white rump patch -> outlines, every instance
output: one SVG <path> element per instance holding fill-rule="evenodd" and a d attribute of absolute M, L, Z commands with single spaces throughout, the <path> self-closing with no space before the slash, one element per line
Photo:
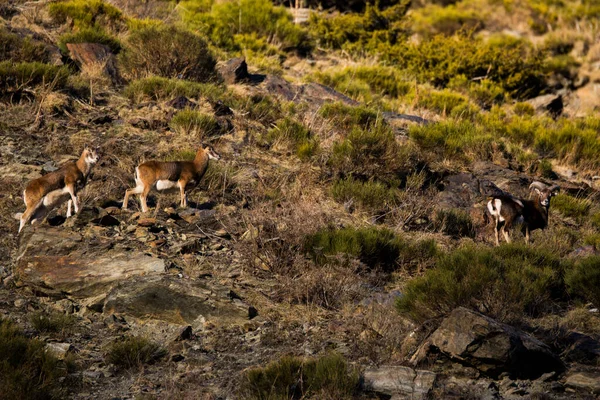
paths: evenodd
<path fill-rule="evenodd" d="M 43 201 L 43 205 L 47 207 L 52 206 L 56 204 L 60 201 L 62 200 L 62 201 L 66 200 L 66 196 L 64 195 L 68 195 L 70 196 L 68 191 L 66 187 L 64 188 L 55 190 L 48 193 L 44 196 Z M 65 200 L 60 198 L 65 197 Z"/>
<path fill-rule="evenodd" d="M 156 184 L 156 189 L 159 191 L 171 189 L 179 185 L 176 181 L 164 180 L 158 180 Z"/>
<path fill-rule="evenodd" d="M 493 199 L 495 200 L 490 200 L 487 205 L 489 211 L 491 215 L 498 219 L 500 221 L 506 220 L 502 217 L 500 212 L 501 210 L 502 203 L 500 199 Z"/>

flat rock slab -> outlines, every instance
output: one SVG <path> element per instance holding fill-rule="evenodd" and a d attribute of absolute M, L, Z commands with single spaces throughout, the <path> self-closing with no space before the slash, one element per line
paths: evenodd
<path fill-rule="evenodd" d="M 41 225 L 26 231 L 21 237 L 15 272 L 20 282 L 45 295 L 62 296 L 68 295 L 77 298 L 88 298 L 108 293 L 117 283 L 135 276 L 151 274 L 159 274 L 165 272 L 165 264 L 163 260 L 139 252 L 114 249 L 112 243 L 107 238 L 86 238 L 75 232 L 59 227 Z"/>
<path fill-rule="evenodd" d="M 117 286 L 108 295 L 105 302 L 103 312 L 107 314 L 125 314 L 143 320 L 158 320 L 181 325 L 190 325 L 196 330 L 200 329 L 207 323 L 215 325 L 229 325 L 242 324 L 250 319 L 250 307 L 238 299 L 232 297 L 230 289 L 209 281 L 190 281 L 171 276 L 148 276 L 132 279 Z"/>
<path fill-rule="evenodd" d="M 595 394 L 600 394 L 600 373 L 582 372 L 576 372 L 574 373 L 569 373 L 566 377 L 565 381 L 565 385 L 571 387 L 588 391 Z"/>
<path fill-rule="evenodd" d="M 428 394 L 432 390 L 436 380 L 436 374 L 432 372 L 423 370 L 415 370 L 411 368 L 403 366 L 382 366 L 378 368 L 370 368 L 366 369 L 363 375 L 364 385 L 365 390 L 371 391 L 388 395 L 403 395 L 415 400 L 427 398 Z"/>

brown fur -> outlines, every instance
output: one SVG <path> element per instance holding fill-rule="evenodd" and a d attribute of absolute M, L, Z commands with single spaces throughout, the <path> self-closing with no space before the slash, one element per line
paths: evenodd
<path fill-rule="evenodd" d="M 136 187 L 126 191 L 123 203 L 123 209 L 127 209 L 129 196 L 133 194 L 139 194 L 143 213 L 147 211 L 147 196 L 154 185 L 159 181 L 166 181 L 177 182 L 177 186 L 180 191 L 181 200 L 180 204 L 182 208 L 187 206 L 187 201 L 185 192 L 187 187 L 196 187 L 206 172 L 210 158 L 216 159 L 220 158 L 208 147 L 199 149 L 194 160 L 190 161 L 163 162 L 159 161 L 150 161 L 140 164 L 136 170 Z"/>
<path fill-rule="evenodd" d="M 57 170 L 49 173 L 28 183 L 24 191 L 24 201 L 26 209 L 22 216 L 19 231 L 29 222 L 40 206 L 42 206 L 45 198 L 48 205 L 57 206 L 70 197 L 68 206 L 67 217 L 71 215 L 71 201 L 75 206 L 75 212 L 78 212 L 79 206 L 77 198 L 77 193 L 85 186 L 88 177 L 93 165 L 97 160 L 97 156 L 95 150 L 85 148 L 77 161 L 68 162 Z M 62 194 L 58 194 L 48 198 L 45 197 L 53 192 L 62 189 L 66 192 Z M 89 162 L 90 156 L 94 161 Z"/>

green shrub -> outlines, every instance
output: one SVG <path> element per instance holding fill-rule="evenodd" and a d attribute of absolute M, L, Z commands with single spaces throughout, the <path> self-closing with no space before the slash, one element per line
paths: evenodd
<path fill-rule="evenodd" d="M 590 219 L 592 226 L 598 230 L 600 230 L 600 212 L 595 212 L 595 213 L 591 215 Z"/>
<path fill-rule="evenodd" d="M 125 20 L 120 10 L 112 5 L 101 0 L 69 0 L 65 1 L 60 1 L 49 3 L 48 10 L 50 15 L 57 23 L 66 23 L 69 19 L 75 28 L 80 29 L 96 27 L 99 28 L 109 27 L 115 29 L 120 29 L 124 27 Z"/>
<path fill-rule="evenodd" d="M 35 62 L 28 62 L 14 63 L 10 61 L 0 62 L 0 96 L 10 93 L 19 92 L 28 87 L 33 87 L 41 85 L 52 85 L 56 90 L 64 87 L 67 81 L 69 74 L 68 68 L 61 66 L 56 66 Z"/>
<path fill-rule="evenodd" d="M 397 307 L 400 312 L 405 313 L 416 321 L 423 321 L 435 317 L 444 316 L 460 305 L 477 310 L 481 310 L 495 318 L 506 321 L 517 320 L 525 315 L 535 315 L 541 311 L 551 295 L 561 296 L 561 266 L 559 258 L 545 250 L 521 245 L 511 244 L 492 249 L 485 247 L 472 247 L 462 248 L 440 256 L 435 268 L 427 270 L 424 276 L 413 279 L 407 283 L 403 296 L 397 301 Z"/>
<path fill-rule="evenodd" d="M 435 243 L 431 241 L 412 243 L 403 239 L 390 230 L 373 228 L 346 228 L 340 229 L 326 228 L 306 237 L 304 247 L 306 252 L 319 264 L 325 264 L 333 256 L 339 255 L 356 257 L 370 268 L 391 272 L 402 264 L 413 264 L 431 257 L 436 253 Z"/>
<path fill-rule="evenodd" d="M 557 211 L 564 216 L 576 219 L 578 221 L 583 221 L 588 214 L 591 207 L 591 202 L 587 199 L 577 198 L 560 192 L 557 196 L 553 197 L 551 203 L 552 209 Z"/>
<path fill-rule="evenodd" d="M 500 85 L 504 91 L 514 98 L 527 98 L 535 96 L 545 89 L 547 85 L 544 79 L 544 53 L 534 49 L 532 45 L 527 41 L 504 36 L 497 37 L 484 41 L 466 33 L 459 33 L 450 37 L 439 35 L 416 44 L 407 44 L 399 45 L 389 51 L 386 56 L 393 62 L 413 73 L 422 81 L 429 82 L 440 87 L 446 87 L 452 78 L 463 75 L 469 80 L 485 77 L 489 81 Z"/>
<path fill-rule="evenodd" d="M 477 125 L 465 120 L 445 120 L 445 121 L 423 125 L 414 125 L 409 128 L 409 135 L 421 148 L 429 150 L 449 158 L 460 159 L 468 158 L 483 159 L 490 159 L 493 151 L 493 145 L 497 141 L 489 130 L 482 129 Z"/>
<path fill-rule="evenodd" d="M 290 144 L 295 150 L 298 156 L 302 158 L 310 158 L 316 151 L 318 147 L 318 142 L 313 136 L 309 129 L 302 124 L 288 117 L 286 117 L 277 121 L 274 127 L 268 130 L 267 134 L 265 136 L 266 141 L 271 145 L 278 141 L 284 141 Z"/>
<path fill-rule="evenodd" d="M 67 33 L 60 36 L 58 43 L 59 48 L 63 54 L 70 54 L 66 45 L 68 43 L 96 43 L 108 46 L 112 52 L 117 53 L 121 50 L 121 44 L 118 39 L 106 33 L 102 30 L 98 28 L 85 28 L 73 33 Z"/>
<path fill-rule="evenodd" d="M 577 261 L 573 267 L 568 269 L 565 274 L 565 281 L 569 292 L 572 296 L 583 299 L 590 302 L 596 307 L 600 306 L 600 256 L 593 256 Z"/>
<path fill-rule="evenodd" d="M 2 391 L 2 397 L 8 399 L 57 399 L 64 398 L 65 393 L 60 386 L 59 380 L 66 376 L 66 368 L 62 368 L 59 361 L 44 349 L 44 342 L 27 338 L 15 324 L 6 319 L 0 319 L 0 387 Z"/>
<path fill-rule="evenodd" d="M 481 108 L 488 110 L 492 108 L 492 106 L 504 103 L 506 97 L 504 90 L 500 85 L 485 78 L 477 83 L 472 83 L 468 92 L 470 98 L 476 102 Z"/>
<path fill-rule="evenodd" d="M 219 99 L 225 92 L 224 88 L 215 84 L 195 82 L 177 79 L 171 79 L 156 76 L 132 81 L 124 90 L 124 95 L 135 102 L 140 102 L 150 100 L 158 101 L 171 99 L 180 96 L 184 96 L 197 99 L 205 97 L 212 101 Z"/>
<path fill-rule="evenodd" d="M 67 315 L 63 313 L 50 313 L 36 312 L 31 315 L 30 320 L 33 326 L 37 331 L 45 333 L 51 332 L 58 333 L 63 333 L 72 328 L 75 322 L 75 317 L 71 315 Z"/>
<path fill-rule="evenodd" d="M 552 164 L 549 160 L 545 159 L 542 159 L 539 164 L 539 172 L 541 177 L 548 179 L 555 179 L 555 174 L 552 168 Z"/>
<path fill-rule="evenodd" d="M 310 51 L 313 45 L 306 31 L 301 27 L 293 23 L 291 15 L 285 8 L 274 6 L 272 2 L 267 0 L 242 0 L 234 2 L 218 2 L 211 5 L 205 4 L 198 4 L 194 1 L 184 1 L 181 8 L 183 20 L 188 26 L 199 31 L 212 42 L 218 46 L 230 50 L 240 50 L 242 43 L 235 41 L 241 37 L 235 35 L 253 34 L 258 37 L 266 39 L 270 44 L 289 50 L 294 49 L 302 53 L 306 53 Z"/>
<path fill-rule="evenodd" d="M 363 14 L 348 13 L 333 16 L 319 13 L 312 13 L 308 22 L 309 30 L 319 46 L 327 48 L 342 49 L 354 53 L 364 53 L 365 50 L 374 52 L 379 49 L 380 44 L 387 45 L 393 45 L 405 36 L 405 30 L 402 25 L 402 21 L 410 5 L 410 1 L 403 0 L 383 11 L 379 10 L 377 6 L 368 3 Z"/>
<path fill-rule="evenodd" d="M 428 91 L 424 93 L 418 93 L 416 105 L 420 107 L 426 108 L 441 114 L 449 114 L 456 108 L 466 103 L 467 99 L 461 95 L 445 89 L 442 91 Z"/>
<path fill-rule="evenodd" d="M 437 34 L 451 35 L 461 30 L 472 31 L 476 31 L 485 28 L 484 21 L 480 11 L 459 8 L 455 5 L 450 5 L 443 7 L 436 4 L 431 4 L 417 10 L 413 15 L 414 22 L 413 29 L 417 32 L 424 36 L 429 36 Z"/>
<path fill-rule="evenodd" d="M 45 44 L 36 41 L 29 37 L 22 37 L 16 34 L 12 33 L 5 29 L 0 27 L 0 62 L 8 60 L 15 62 L 32 62 L 36 61 L 41 62 L 48 62 L 50 59 L 50 54 L 48 48 Z"/>
<path fill-rule="evenodd" d="M 515 104 L 513 109 L 515 113 L 519 116 L 533 116 L 535 112 L 534 108 L 531 104 L 523 102 L 519 102 Z"/>
<path fill-rule="evenodd" d="M 364 182 L 350 178 L 338 180 L 333 184 L 331 191 L 333 198 L 337 201 L 343 203 L 352 200 L 359 204 L 361 207 L 373 209 L 382 210 L 391 205 L 397 200 L 397 189 L 392 189 L 380 182 L 374 181 L 368 181 Z"/>
<path fill-rule="evenodd" d="M 369 129 L 354 127 L 344 140 L 335 143 L 328 163 L 336 171 L 341 174 L 376 178 L 383 181 L 393 179 L 405 157 L 400 156 L 399 146 L 396 141 L 394 133 L 387 124 L 381 122 Z"/>
<path fill-rule="evenodd" d="M 358 126 L 363 129 L 368 129 L 379 123 L 382 118 L 378 113 L 364 106 L 359 106 L 355 107 L 346 105 L 340 102 L 333 103 L 327 103 L 322 106 L 319 111 L 319 114 L 324 118 L 330 119 L 335 125 L 337 127 L 344 130 L 349 130 Z"/>
<path fill-rule="evenodd" d="M 475 237 L 475 228 L 470 215 L 465 211 L 457 209 L 441 209 L 436 212 L 434 220 L 434 227 L 439 231 L 454 237 Z"/>
<path fill-rule="evenodd" d="M 165 356 L 168 352 L 156 344 L 151 342 L 146 338 L 130 336 L 116 341 L 109 345 L 106 355 L 106 361 L 119 367 L 127 369 L 141 366 L 142 364 L 151 363 Z"/>
<path fill-rule="evenodd" d="M 215 69 L 216 61 L 204 40 L 198 35 L 171 25 L 167 26 L 155 26 L 151 25 L 132 32 L 127 39 L 125 48 L 119 55 L 119 62 L 125 74 L 135 79 L 144 78 L 154 75 L 170 78 L 176 78 L 202 82 L 216 81 L 216 74 Z"/>
<path fill-rule="evenodd" d="M 261 123 L 266 126 L 270 126 L 282 117 L 282 111 L 280 103 L 274 100 L 269 96 L 258 94 L 256 94 L 249 97 L 245 97 L 242 99 L 237 99 L 238 103 L 237 106 L 242 109 L 242 111 L 247 113 L 247 117 Z"/>
<path fill-rule="evenodd" d="M 189 135 L 195 137 L 204 137 L 217 134 L 222 133 L 222 128 L 218 121 L 213 116 L 195 110 L 185 109 L 175 114 L 169 123 L 170 128 L 174 131 L 184 135 Z"/>
<path fill-rule="evenodd" d="M 250 369 L 245 373 L 241 391 L 245 399 L 278 399 L 282 400 L 296 398 L 326 398 L 335 399 L 350 398 L 359 390 L 359 374 L 354 368 L 350 367 L 344 358 L 340 354 L 332 353 L 317 358 L 307 359 L 296 357 L 286 356 L 261 368 Z"/>

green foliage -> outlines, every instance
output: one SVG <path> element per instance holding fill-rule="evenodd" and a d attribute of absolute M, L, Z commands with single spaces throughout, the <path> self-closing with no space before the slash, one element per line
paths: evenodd
<path fill-rule="evenodd" d="M 517 102 L 514 106 L 513 110 L 517 116 L 533 116 L 535 112 L 534 108 L 531 104 L 523 102 Z"/>
<path fill-rule="evenodd" d="M 38 42 L 29 37 L 22 37 L 16 34 L 12 33 L 5 29 L 0 27 L 0 62 L 7 60 L 15 62 L 32 62 L 36 61 L 41 62 L 48 62 L 50 58 L 50 54 L 46 45 L 40 42 Z"/>
<path fill-rule="evenodd" d="M 382 210 L 389 206 L 393 205 L 398 196 L 398 190 L 389 187 L 381 182 L 375 181 L 361 181 L 357 180 L 350 178 L 337 180 L 333 185 L 331 190 L 333 198 L 337 201 L 343 203 L 352 200 L 362 207 L 370 209 Z"/>
<path fill-rule="evenodd" d="M 447 120 L 437 123 L 432 123 L 424 125 L 414 125 L 409 128 L 409 135 L 421 147 L 446 157 L 457 159 L 465 158 L 486 159 L 490 158 L 493 150 L 494 136 L 487 130 L 483 129 L 469 121 L 461 120 Z"/>
<path fill-rule="evenodd" d="M 572 296 L 583 299 L 592 303 L 596 307 L 600 306 L 600 256 L 592 256 L 587 258 L 577 261 L 572 268 L 568 269 L 565 274 L 565 281 L 569 292 Z"/>
<path fill-rule="evenodd" d="M 195 82 L 177 79 L 171 79 L 160 77 L 150 77 L 132 81 L 124 90 L 124 95 L 130 99 L 138 103 L 143 101 L 150 100 L 160 101 L 169 99 L 180 96 L 184 96 L 197 99 L 203 97 L 207 98 L 214 101 L 221 97 L 225 92 L 224 87 L 213 84 Z"/>
<path fill-rule="evenodd" d="M 330 119 L 335 125 L 337 127 L 343 130 L 349 130 L 358 127 L 361 129 L 369 129 L 376 125 L 380 125 L 382 117 L 376 112 L 364 106 L 357 106 L 355 107 L 346 105 L 340 102 L 336 102 L 334 103 L 327 103 L 322 106 L 319 111 L 319 114 L 324 118 Z"/>
<path fill-rule="evenodd" d="M 45 333 L 51 332 L 58 333 L 63 333 L 72 328 L 75 322 L 75 318 L 71 315 L 67 315 L 63 313 L 51 313 L 35 312 L 30 316 L 30 320 L 33 326 L 37 331 Z"/>
<path fill-rule="evenodd" d="M 435 268 L 427 270 L 424 276 L 413 279 L 407 283 L 403 296 L 397 301 L 397 307 L 400 312 L 408 315 L 416 321 L 423 321 L 435 317 L 444 316 L 460 305 L 477 310 L 485 310 L 486 314 L 505 321 L 519 320 L 524 314 L 535 315 L 542 311 L 543 306 L 552 294 L 560 295 L 561 281 L 561 264 L 559 258 L 545 250 L 521 245 L 512 244 L 491 249 L 487 247 L 470 247 L 462 248 L 440 256 Z"/>
<path fill-rule="evenodd" d="M 266 126 L 269 126 L 275 123 L 282 115 L 282 111 L 280 103 L 269 96 L 258 94 L 248 97 L 233 99 L 238 103 L 236 104 L 243 112 L 247 113 L 247 117 L 261 123 Z"/>
<path fill-rule="evenodd" d="M 213 116 L 195 110 L 185 109 L 180 111 L 179 111 L 174 115 L 169 124 L 170 128 L 181 134 L 188 135 L 195 137 L 204 137 L 217 134 L 222 133 L 222 128 L 218 121 Z"/>
<path fill-rule="evenodd" d="M 114 53 L 118 53 L 121 48 L 121 44 L 119 40 L 98 28 L 84 28 L 74 33 L 67 33 L 60 36 L 58 43 L 58 47 L 64 55 L 69 53 L 66 43 L 96 43 L 108 46 Z"/>
<path fill-rule="evenodd" d="M 400 46 L 387 52 L 386 56 L 392 61 L 411 72 L 421 80 L 428 82 L 440 87 L 446 87 L 452 78 L 463 75 L 469 80 L 482 77 L 501 86 L 504 91 L 514 98 L 525 98 L 532 97 L 540 93 L 546 86 L 544 79 L 544 57 L 542 52 L 535 50 L 531 44 L 527 41 L 505 36 L 501 36 L 484 41 L 470 34 L 462 32 L 452 36 L 439 35 L 416 44 L 409 44 Z"/>
<path fill-rule="evenodd" d="M 552 209 L 557 211 L 566 217 L 574 218 L 578 221 L 583 221 L 588 214 L 591 207 L 591 202 L 587 199 L 577 198 L 563 193 L 561 193 L 552 198 L 551 203 Z"/>
<path fill-rule="evenodd" d="M 285 8 L 274 6 L 270 0 L 244 0 L 232 2 L 218 2 L 211 5 L 205 2 L 190 1 L 181 2 L 182 17 L 184 22 L 191 28 L 198 31 L 216 45 L 222 48 L 235 51 L 244 48 L 243 37 L 238 35 L 255 35 L 266 40 L 269 44 L 288 50 L 294 49 L 302 53 L 308 53 L 313 47 L 306 31 L 301 27 L 293 23 L 291 15 Z"/>
<path fill-rule="evenodd" d="M 69 73 L 68 67 L 60 66 L 56 66 L 35 62 L 25 62 L 15 63 L 11 61 L 0 62 L 0 96 L 21 91 L 27 87 L 35 87 L 41 85 L 53 85 L 55 89 L 59 89 L 65 86 Z"/>
<path fill-rule="evenodd" d="M 539 172 L 541 177 L 548 179 L 553 179 L 555 178 L 555 174 L 553 170 L 552 169 L 552 164 L 549 160 L 545 159 L 544 159 L 540 161 L 539 166 Z"/>
<path fill-rule="evenodd" d="M 480 10 L 477 10 L 460 8 L 456 5 L 450 5 L 443 7 L 436 4 L 430 4 L 417 10 L 412 14 L 414 22 L 412 28 L 418 33 L 424 36 L 429 36 L 437 34 L 451 35 L 461 30 L 472 31 L 476 31 L 485 28 L 484 19 Z"/>
<path fill-rule="evenodd" d="M 289 143 L 295 150 L 298 156 L 305 159 L 309 158 L 318 150 L 318 141 L 313 136 L 309 129 L 302 124 L 288 117 L 286 117 L 277 121 L 274 127 L 268 130 L 265 139 L 271 145 L 279 141 L 283 141 Z"/>
<path fill-rule="evenodd" d="M 464 105 L 467 101 L 466 97 L 446 89 L 440 91 L 435 91 L 433 90 L 418 94 L 416 105 L 420 107 L 426 108 L 441 114 L 450 114 L 457 107 Z"/>
<path fill-rule="evenodd" d="M 403 25 L 403 20 L 411 2 L 404 0 L 382 12 L 377 6 L 368 3 L 363 15 L 351 13 L 332 16 L 316 13 L 311 14 L 308 23 L 310 32 L 320 47 L 342 49 L 354 53 L 362 53 L 366 50 L 373 51 L 377 50 L 380 44 L 386 44 L 393 45 L 405 36 L 405 29 Z"/>
<path fill-rule="evenodd" d="M 144 78 L 154 75 L 170 78 L 176 78 L 202 82 L 216 81 L 215 67 L 216 61 L 203 38 L 191 32 L 172 26 L 150 25 L 131 32 L 127 40 L 125 49 L 119 55 L 119 62 L 125 74 L 135 79 Z"/>
<path fill-rule="evenodd" d="M 408 155 L 401 153 L 401 148 L 396 141 L 394 133 L 383 121 L 369 129 L 354 127 L 345 139 L 334 144 L 328 164 L 337 172 L 344 175 L 353 175 L 367 177 L 373 177 L 383 181 L 393 180 L 396 172 L 402 167 L 402 163 L 408 159 Z"/>
<path fill-rule="evenodd" d="M 168 352 L 156 344 L 143 337 L 130 336 L 113 342 L 108 347 L 106 355 L 106 361 L 119 367 L 127 369 L 140 367 L 144 364 L 153 362 L 165 356 Z"/>
<path fill-rule="evenodd" d="M 245 374 L 241 390 L 246 399 L 269 400 L 286 400 L 294 398 L 329 398 L 333 399 L 350 398 L 359 388 L 359 373 L 349 365 L 343 357 L 336 353 L 330 353 L 317 358 L 307 359 L 289 356 L 285 356 L 280 359 L 269 364 L 265 367 L 250 369 Z"/>
<path fill-rule="evenodd" d="M 59 379 L 66 375 L 66 369 L 62 368 L 58 360 L 50 354 L 45 351 L 43 342 L 27 338 L 19 328 L 9 320 L 0 318 L 0 388 L 2 388 L 2 397 L 8 399 L 56 399 L 63 398 L 64 394 L 60 387 Z"/>
<path fill-rule="evenodd" d="M 78 29 L 91 28 L 102 28 L 109 27 L 118 30 L 124 26 L 124 17 L 119 9 L 101 0 L 69 0 L 49 3 L 48 10 L 50 15 L 57 23 L 65 23 L 70 20 L 73 27 Z"/>
<path fill-rule="evenodd" d="M 318 264 L 325 264 L 331 256 L 341 255 L 355 257 L 372 269 L 381 269 L 389 272 L 394 270 L 403 263 L 411 264 L 432 257 L 436 252 L 435 242 L 429 241 L 424 241 L 413 243 L 406 240 L 397 235 L 393 231 L 384 228 L 380 229 L 371 227 L 358 229 L 350 227 L 349 228 L 337 229 L 329 228 L 320 230 L 306 238 L 304 246 L 305 250 Z"/>
<path fill-rule="evenodd" d="M 440 209 L 435 213 L 434 224 L 435 228 L 441 232 L 454 237 L 475 237 L 475 228 L 471 216 L 465 211 L 458 209 Z"/>
<path fill-rule="evenodd" d="M 408 81 L 400 71 L 392 67 L 374 66 L 358 66 L 356 67 L 347 67 L 340 70 L 336 68 L 335 70 L 314 73 L 309 79 L 314 80 L 320 83 L 333 88 L 340 92 L 345 94 L 353 99 L 367 102 L 372 100 L 373 95 L 378 96 L 382 96 L 386 95 L 395 98 L 406 95 L 410 93 L 414 84 Z"/>

